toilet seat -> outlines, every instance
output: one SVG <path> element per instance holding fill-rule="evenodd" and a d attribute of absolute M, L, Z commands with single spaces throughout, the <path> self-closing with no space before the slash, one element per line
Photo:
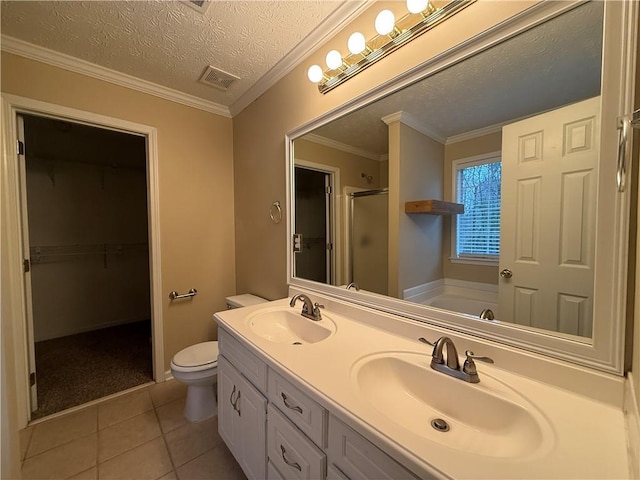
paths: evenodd
<path fill-rule="evenodd" d="M 218 341 L 209 341 L 190 346 L 178 352 L 173 358 L 171 362 L 171 368 L 176 371 L 181 372 L 196 372 L 213 368 L 217 366 L 218 348 Z"/>

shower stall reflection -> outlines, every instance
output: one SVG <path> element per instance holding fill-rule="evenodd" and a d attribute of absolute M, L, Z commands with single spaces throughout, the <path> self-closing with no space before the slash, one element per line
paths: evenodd
<path fill-rule="evenodd" d="M 348 228 L 349 238 L 348 242 L 349 260 L 349 280 L 356 283 L 362 290 L 388 295 L 388 188 L 368 190 L 349 193 L 349 209 Z"/>

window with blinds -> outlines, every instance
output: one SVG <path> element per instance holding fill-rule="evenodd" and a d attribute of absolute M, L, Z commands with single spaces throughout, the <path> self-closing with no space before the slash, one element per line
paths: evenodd
<path fill-rule="evenodd" d="M 461 260 L 465 259 L 492 262 L 498 262 L 500 250 L 500 218 L 501 196 L 501 168 L 500 157 L 494 157 L 471 161 L 459 161 L 454 164 L 455 184 L 455 197 L 457 202 L 464 205 L 464 214 L 457 216 L 455 235 L 455 257 Z"/>

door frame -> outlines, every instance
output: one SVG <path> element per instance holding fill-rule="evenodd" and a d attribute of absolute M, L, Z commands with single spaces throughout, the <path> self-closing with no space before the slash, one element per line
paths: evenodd
<path fill-rule="evenodd" d="M 116 118 L 9 94 L 2 93 L 1 130 L 3 148 L 0 163 L 1 178 L 0 199 L 6 241 L 1 243 L 2 257 L 6 262 L 2 267 L 2 283 L 7 282 L 10 287 L 6 293 L 11 317 L 2 321 L 11 323 L 12 338 L 7 340 L 15 347 L 6 353 L 5 360 L 15 368 L 18 411 L 18 428 L 26 427 L 31 417 L 29 393 L 29 355 L 30 349 L 27 322 L 27 301 L 22 259 L 29 253 L 24 251 L 21 214 L 20 177 L 17 148 L 17 114 L 27 114 L 53 118 L 144 136 L 146 140 L 146 153 L 149 247 L 149 255 L 152 331 L 152 359 L 154 381 L 164 381 L 164 368 L 161 266 L 157 128 Z"/>
<path fill-rule="evenodd" d="M 336 167 L 295 158 L 294 163 L 294 168 L 299 167 L 323 173 L 329 175 L 331 187 L 329 217 L 329 221 L 331 228 L 330 239 L 333 247 L 330 253 L 331 273 L 331 280 L 330 284 L 337 285 L 341 285 L 342 279 L 342 269 L 338 267 L 342 265 L 343 251 L 342 245 L 340 245 L 341 235 L 341 215 L 340 208 L 336 208 L 340 203 L 340 169 Z"/>

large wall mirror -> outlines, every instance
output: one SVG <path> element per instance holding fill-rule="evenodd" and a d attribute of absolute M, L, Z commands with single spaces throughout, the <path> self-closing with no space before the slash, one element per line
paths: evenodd
<path fill-rule="evenodd" d="M 620 374 L 622 366 L 630 187 L 621 192 L 617 185 L 617 116 L 631 108 L 628 51 L 634 43 L 632 7 L 616 2 L 545 2 L 433 63 L 426 62 L 423 71 L 371 94 L 373 102 L 360 99 L 289 134 L 290 230 L 291 234 L 290 283 L 314 289 L 423 320 Z"/>

